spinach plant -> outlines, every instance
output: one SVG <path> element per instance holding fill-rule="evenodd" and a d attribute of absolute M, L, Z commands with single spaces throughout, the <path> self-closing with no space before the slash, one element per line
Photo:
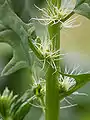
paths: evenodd
<path fill-rule="evenodd" d="M 32 85 L 31 89 L 27 90 L 24 95 L 20 97 L 16 95 L 13 95 L 13 92 L 11 92 L 6 88 L 0 97 L 0 108 L 1 120 L 23 120 L 29 111 L 31 107 L 35 102 L 39 103 L 39 107 L 40 105 L 45 116 L 45 120 L 59 120 L 59 116 L 60 102 L 62 100 L 67 96 L 68 96 L 80 88 L 84 85 L 89 81 L 90 81 L 90 74 L 88 73 L 82 74 L 78 73 L 74 74 L 74 70 L 69 74 L 66 69 L 62 69 L 61 60 L 62 62 L 62 54 L 60 48 L 60 39 L 61 31 L 63 27 L 73 27 L 73 26 L 75 18 L 71 17 L 76 13 L 82 15 L 90 19 L 90 0 L 46 0 L 46 4 L 44 9 L 43 7 L 42 9 L 37 6 L 36 7 L 42 14 L 42 18 L 32 18 L 32 20 L 38 20 L 41 24 L 45 25 L 48 30 L 47 29 L 47 34 L 43 40 L 39 37 L 37 35 L 35 31 L 34 24 L 31 22 L 27 24 L 25 23 L 17 16 L 12 7 L 11 1 L 9 0 L 1 0 L 0 5 L 0 42 L 4 42 L 9 44 L 13 49 L 13 57 L 9 62 L 4 68 L 0 75 L 2 76 L 6 76 L 15 72 L 23 68 L 29 68 L 32 78 Z M 32 54 L 36 55 L 35 61 L 39 61 L 41 69 L 41 71 L 43 71 L 44 76 L 37 81 L 39 82 L 36 81 L 32 67 L 31 60 Z M 74 25 L 74 26 L 78 26 L 79 25 Z"/>

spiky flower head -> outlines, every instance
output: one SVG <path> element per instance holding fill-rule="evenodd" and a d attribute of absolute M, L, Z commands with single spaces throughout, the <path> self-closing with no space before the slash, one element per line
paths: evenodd
<path fill-rule="evenodd" d="M 53 48 L 52 41 L 53 41 L 55 36 L 54 35 L 52 39 L 50 39 L 48 35 L 45 35 L 45 37 L 41 39 L 40 40 L 38 43 L 38 37 L 34 42 L 34 44 L 36 47 L 40 52 L 43 56 L 44 59 L 42 60 L 43 62 L 43 66 L 42 70 L 45 66 L 45 63 L 48 62 L 52 67 L 52 68 L 56 69 L 55 62 L 55 61 L 59 61 L 63 58 L 61 57 L 64 56 L 63 52 L 62 54 L 60 49 L 56 50 L 53 50 Z"/>
<path fill-rule="evenodd" d="M 61 75 L 60 79 L 62 80 L 59 80 L 60 85 L 64 91 L 68 91 L 73 87 L 75 86 L 76 82 L 74 79 L 66 76 L 62 77 Z"/>
<path fill-rule="evenodd" d="M 44 80 L 40 78 L 39 80 L 35 80 L 33 81 L 32 90 L 34 94 L 36 96 L 36 100 L 37 99 L 41 97 L 45 97 L 45 93 L 46 91 L 45 84 L 46 86 L 45 80 Z"/>
<path fill-rule="evenodd" d="M 67 92 L 73 88 L 73 86 L 74 88 L 76 84 L 76 80 L 74 78 L 67 76 L 62 76 L 60 73 L 59 83 L 60 87 L 60 91 L 62 88 L 62 92 Z M 79 66 L 75 65 L 72 70 L 68 70 L 68 69 L 66 66 L 65 69 L 64 73 L 67 74 L 74 75 L 72 74 L 76 75 L 79 75 L 81 73 L 80 66 L 78 65 Z M 78 70 L 79 70 L 79 71 L 78 72 Z"/>
<path fill-rule="evenodd" d="M 69 28 L 72 27 L 70 28 L 74 27 L 77 27 L 81 24 L 75 24 L 76 22 L 77 17 L 71 19 L 71 18 L 65 21 L 62 21 L 74 10 L 76 2 L 75 0 L 62 0 L 61 2 L 61 6 L 59 7 L 55 5 L 51 2 L 49 2 L 46 0 L 47 4 L 47 8 L 42 8 L 42 9 L 38 7 L 35 5 L 36 9 L 37 8 L 40 12 L 41 10 L 42 16 L 41 18 L 35 17 L 37 18 L 33 18 L 31 19 L 37 20 L 42 24 L 44 25 L 53 24 L 51 25 L 56 24 L 60 22 L 64 28 L 65 27 Z"/>

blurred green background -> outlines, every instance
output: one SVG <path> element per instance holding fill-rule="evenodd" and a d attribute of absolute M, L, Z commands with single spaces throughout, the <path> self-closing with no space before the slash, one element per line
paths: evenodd
<path fill-rule="evenodd" d="M 79 64 L 82 69 L 86 72 L 86 71 L 90 71 L 90 21 L 87 19 L 81 16 L 78 16 L 77 21 L 79 23 L 81 23 L 80 27 L 68 29 L 63 29 L 61 32 L 61 49 L 64 53 L 68 53 L 65 57 L 65 61 L 70 67 L 74 64 Z M 61 120 L 90 120 L 90 91 L 89 86 L 90 88 L 90 83 L 89 83 L 79 90 L 78 91 L 83 93 L 87 93 L 89 95 L 87 96 L 74 96 L 71 98 L 66 98 L 72 103 L 79 104 L 75 107 L 65 109 L 61 109 L 60 114 Z M 1 92 L 7 85 L 9 88 L 9 89 L 14 91 L 14 93 L 18 94 L 22 94 L 24 91 L 30 87 L 30 73 L 28 69 L 21 69 L 15 73 L 6 77 L 0 79 L 0 88 Z M 30 19 L 30 18 L 38 16 L 39 12 L 38 11 L 34 6 L 34 4 L 35 4 L 40 7 L 42 7 L 43 6 L 45 1 L 43 0 L 11 0 L 12 7 L 16 13 L 24 22 L 28 23 Z M 2 43 L 0 43 L 0 72 L 1 72 L 3 68 L 8 62 L 12 57 L 13 52 L 11 47 L 9 45 Z M 25 119 L 26 120 L 44 120 L 42 115 L 41 114 L 41 110 L 38 108 L 32 108 L 32 110 L 27 116 Z M 41 36 L 45 34 L 46 29 L 45 27 L 40 25 L 38 22 L 34 21 L 32 22 L 35 24 L 36 30 L 37 35 Z"/>

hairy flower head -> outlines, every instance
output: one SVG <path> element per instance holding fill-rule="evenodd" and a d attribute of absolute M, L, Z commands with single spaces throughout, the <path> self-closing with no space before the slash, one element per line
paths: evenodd
<path fill-rule="evenodd" d="M 42 9 L 38 7 L 35 5 L 36 9 L 37 8 L 40 12 L 41 10 L 42 16 L 41 18 L 35 17 L 37 18 L 33 18 L 31 19 L 37 20 L 42 24 L 44 25 L 53 24 L 51 25 L 56 24 L 60 22 L 64 28 L 65 27 L 70 28 L 79 26 L 77 23 L 75 26 L 75 24 L 77 17 L 70 19 L 67 20 L 63 22 L 63 18 L 64 19 L 74 10 L 76 2 L 74 1 L 76 0 L 62 0 L 61 5 L 59 8 L 56 6 L 51 2 L 49 2 L 46 0 L 47 4 L 47 8 L 42 8 Z"/>
<path fill-rule="evenodd" d="M 39 40 L 39 41 L 38 43 L 38 38 L 36 39 L 34 43 L 36 47 L 40 52 L 42 54 L 43 54 L 44 59 L 42 60 L 43 62 L 43 69 L 45 67 L 45 63 L 48 62 L 52 67 L 52 68 L 56 69 L 55 61 L 58 61 L 62 59 L 62 56 L 65 54 L 62 54 L 60 49 L 56 50 L 53 50 L 53 47 L 52 42 L 55 36 L 51 39 L 46 35 L 45 34 L 46 38 L 45 36 L 44 39 Z"/>
<path fill-rule="evenodd" d="M 60 75 L 59 81 L 60 87 L 60 91 L 62 89 L 63 92 L 67 92 L 68 91 L 74 87 L 75 87 L 76 83 L 76 80 L 73 78 L 68 76 L 64 76 Z M 81 70 L 79 73 L 77 69 L 80 67 L 78 66 L 74 66 L 73 70 L 71 71 L 72 70 L 68 70 L 67 66 L 65 69 L 65 72 L 63 73 L 68 74 L 74 75 L 72 74 L 77 74 L 77 75 L 81 73 Z"/>

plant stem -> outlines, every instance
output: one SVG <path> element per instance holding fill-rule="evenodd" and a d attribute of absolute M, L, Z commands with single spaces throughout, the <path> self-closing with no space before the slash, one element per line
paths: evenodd
<path fill-rule="evenodd" d="M 59 77 L 57 72 L 55 72 L 55 69 L 51 67 L 52 66 L 48 64 L 48 69 L 46 75 L 46 120 L 58 120 L 59 118 L 59 98 L 58 83 L 58 77 Z M 60 49 L 60 23 L 56 23 L 58 24 L 50 25 L 52 24 L 48 25 L 48 29 L 50 37 L 51 41 L 52 40 L 53 50 L 53 51 L 57 51 L 56 50 Z M 56 63 L 55 61 L 55 64 L 58 70 L 59 68 L 60 70 L 60 64 L 58 60 Z M 52 39 L 53 38 L 53 41 Z"/>
<path fill-rule="evenodd" d="M 58 10 L 60 8 L 61 4 L 61 0 L 57 0 L 57 4 Z"/>
<path fill-rule="evenodd" d="M 59 9 L 61 5 L 61 0 L 47 0 L 50 2 L 54 5 L 58 7 Z"/>
<path fill-rule="evenodd" d="M 55 72 L 50 65 L 47 72 L 46 85 L 46 120 L 58 120 L 59 114 L 59 98 L 57 84 L 57 78 L 56 74 L 52 74 Z"/>
<path fill-rule="evenodd" d="M 8 118 L 5 118 L 5 120 L 14 120 L 10 117 L 6 117 Z"/>
<path fill-rule="evenodd" d="M 39 52 L 38 48 L 36 48 L 34 44 L 33 44 L 31 39 L 27 40 L 29 41 L 29 45 L 30 47 L 37 57 L 38 58 L 41 60 L 45 59 L 44 58 L 44 57 L 40 51 Z"/>

